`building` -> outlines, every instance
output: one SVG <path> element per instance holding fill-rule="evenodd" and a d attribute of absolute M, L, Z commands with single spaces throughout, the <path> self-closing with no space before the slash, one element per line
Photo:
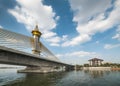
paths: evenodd
<path fill-rule="evenodd" d="M 104 61 L 102 59 L 94 58 L 89 60 L 87 61 L 89 61 L 89 65 L 95 67 L 102 65 L 102 61 Z"/>

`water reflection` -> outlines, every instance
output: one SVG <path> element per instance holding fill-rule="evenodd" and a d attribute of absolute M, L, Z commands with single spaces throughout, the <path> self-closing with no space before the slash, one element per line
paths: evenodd
<path fill-rule="evenodd" d="M 14 73 L 16 72 L 7 74 L 7 77 L 5 78 L 4 77 L 6 77 L 2 75 L 5 75 L 6 74 L 0 75 L 0 81 L 1 79 L 0 83 L 2 82 L 2 83 L 4 82 L 4 85 L 3 86 L 120 86 L 120 71 L 87 71 L 89 70 L 85 71 L 81 70 L 82 71 L 78 71 L 64 72 L 53 73 L 43 74 L 34 74 L 28 73 L 30 74 Z M 15 78 L 8 83 L 5 82 L 7 79 L 8 78 L 10 79 Z M 2 77 L 4 78 L 4 80 L 1 80 Z M 0 85 L 1 86 L 3 85 Z"/>
<path fill-rule="evenodd" d="M 64 78 L 62 77 L 66 74 L 62 72 L 58 72 L 60 73 L 55 73 L 41 74 L 33 74 L 29 73 L 25 75 L 27 76 L 23 78 L 25 79 L 22 79 L 21 81 L 13 83 L 14 84 L 9 83 L 9 84 L 3 86 L 51 86 L 55 85 L 56 82 L 60 80 L 58 79 Z"/>
<path fill-rule="evenodd" d="M 98 70 L 84 70 L 85 73 L 89 75 L 93 78 L 99 78 L 104 76 L 110 74 L 110 71 Z"/>
<path fill-rule="evenodd" d="M 5 85 L 3 84 L 14 83 L 22 80 L 27 76 L 24 74 L 19 74 L 17 73 L 17 69 L 0 69 L 0 86 Z"/>

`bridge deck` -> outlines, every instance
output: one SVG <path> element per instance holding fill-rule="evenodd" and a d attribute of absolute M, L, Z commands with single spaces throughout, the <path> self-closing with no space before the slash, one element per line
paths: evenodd
<path fill-rule="evenodd" d="M 49 62 L 54 64 L 65 65 L 66 66 L 66 65 L 69 65 L 70 66 L 69 64 L 66 64 L 59 61 L 59 62 L 58 61 L 49 60 L 45 58 L 42 58 L 39 56 L 33 54 L 27 53 L 26 52 L 23 52 L 18 50 L 12 49 L 11 48 L 7 48 L 8 47 L 0 46 L 0 59 L 5 57 L 1 57 L 2 55 L 1 54 L 3 52 L 15 53 L 11 55 L 13 55 L 16 54 L 17 55 L 17 57 L 15 56 L 16 58 L 18 58 L 18 60 L 17 61 L 19 61 L 19 59 L 21 59 L 22 58 L 24 62 L 24 58 L 21 57 L 19 57 L 21 54 L 22 56 L 27 56 L 27 57 L 25 57 L 26 58 L 28 57 L 28 58 L 31 58 L 33 61 L 34 62 L 34 60 L 36 60 L 36 62 L 35 63 L 37 63 L 37 64 L 30 64 L 32 66 L 32 65 L 36 65 L 37 66 L 38 65 L 39 66 L 40 64 L 37 63 L 38 61 L 37 60 L 42 60 L 43 61 Z M 9 60 L 11 58 L 12 59 L 12 56 L 9 57 Z M 23 64 L 20 64 L 20 65 L 28 66 Z M 4 62 L 0 61 L 1 63 L 4 63 Z M 6 64 L 7 62 L 5 62 Z M 9 55 L 8 55 L 7 58 Z M 19 65 L 19 62 L 18 62 Z M 29 59 L 28 60 L 29 61 Z M 14 57 L 14 56 L 13 56 Z M 14 63 L 14 62 L 13 62 Z M 72 66 L 72 65 L 71 66 Z"/>

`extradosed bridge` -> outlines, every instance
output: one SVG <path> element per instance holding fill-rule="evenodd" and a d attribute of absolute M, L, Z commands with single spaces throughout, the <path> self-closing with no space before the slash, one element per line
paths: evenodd
<path fill-rule="evenodd" d="M 61 71 L 70 70 L 74 69 L 74 66 L 72 65 L 61 62 L 57 57 L 42 44 L 39 40 L 40 36 L 41 36 L 41 32 L 38 30 L 38 26 L 36 25 L 35 29 L 32 32 L 33 37 L 31 37 L 23 35 L 13 32 L 2 29 L 0 29 L 0 63 L 5 64 L 19 65 L 23 66 L 27 66 L 26 69 L 22 70 L 17 71 L 19 72 L 37 72 L 41 73 L 48 72 Z"/>

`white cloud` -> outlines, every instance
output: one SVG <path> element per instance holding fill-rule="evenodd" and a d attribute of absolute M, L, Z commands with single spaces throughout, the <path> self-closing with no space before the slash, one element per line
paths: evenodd
<path fill-rule="evenodd" d="M 79 42 L 79 44 L 82 43 L 86 42 L 87 41 L 92 39 L 86 34 L 82 34 L 84 35 L 80 35 L 76 37 L 69 41 L 64 42 L 62 45 L 64 47 L 69 46 L 73 46 L 78 44 Z"/>
<path fill-rule="evenodd" d="M 120 44 L 113 44 L 115 45 L 111 44 L 107 44 L 103 47 L 106 49 L 110 49 L 120 47 Z"/>
<path fill-rule="evenodd" d="M 71 9 L 73 10 L 74 14 L 73 21 L 76 22 L 77 22 L 77 26 L 76 29 L 79 34 L 78 36 L 72 39 L 71 40 L 64 43 L 63 42 L 63 46 L 72 46 L 70 45 L 74 46 L 79 44 L 84 43 L 91 40 L 93 35 L 97 34 L 95 33 L 103 32 L 113 27 L 114 26 L 115 26 L 120 23 L 120 14 L 119 16 L 120 10 L 120 0 L 116 0 L 116 1 L 113 6 L 114 6 L 113 10 L 112 11 L 108 13 L 106 10 L 110 8 L 112 6 L 111 1 L 112 0 L 90 0 L 92 1 L 86 0 L 70 0 Z M 107 18 L 106 15 L 106 14 L 108 14 Z"/>
<path fill-rule="evenodd" d="M 57 22 L 60 18 L 60 16 L 58 16 L 54 19 L 56 19 Z"/>
<path fill-rule="evenodd" d="M 9 9 L 8 12 L 12 14 L 17 20 L 19 22 L 25 24 L 26 27 L 27 25 L 27 29 L 32 30 L 37 22 L 41 30 L 45 31 L 46 30 L 50 30 L 56 27 L 56 21 L 54 19 L 55 15 L 55 11 L 54 13 L 53 10 L 51 6 L 49 6 L 43 5 L 42 0 L 30 0 L 32 1 L 26 0 L 17 0 L 17 3 L 20 5 L 15 5 L 17 6 L 13 9 Z"/>
<path fill-rule="evenodd" d="M 54 46 L 60 46 L 60 44 L 56 43 L 52 43 L 49 45 Z"/>
<path fill-rule="evenodd" d="M 68 40 L 68 35 L 63 35 L 62 40 L 64 41 Z"/>
<path fill-rule="evenodd" d="M 120 41 L 120 25 L 119 25 L 117 30 L 116 33 L 117 31 L 116 35 L 113 36 L 112 39 L 116 39 Z"/>
<path fill-rule="evenodd" d="M 1 26 L 0 24 L 0 28 L 4 28 Z"/>
<path fill-rule="evenodd" d="M 70 0 L 71 9 L 74 11 L 74 16 L 73 21 L 80 23 L 81 22 L 88 22 L 88 20 L 92 17 L 94 17 L 98 15 L 96 14 L 102 13 L 108 8 L 111 6 L 111 0 L 98 0 L 100 1 L 96 0 L 90 0 L 92 1 L 86 0 Z"/>
<path fill-rule="evenodd" d="M 51 42 L 52 45 L 59 44 L 60 40 L 59 41 L 60 37 L 58 37 L 56 33 L 52 31 L 56 26 L 57 25 L 57 21 L 58 21 L 60 17 L 55 15 L 57 14 L 54 12 L 52 7 L 47 5 L 44 5 L 42 2 L 42 0 L 16 0 L 17 2 L 17 4 L 14 9 L 9 9 L 8 12 L 15 17 L 18 22 L 23 24 L 25 25 L 27 29 L 31 31 L 35 26 L 37 23 L 39 27 L 39 28 L 43 35 L 42 37 L 46 39 L 50 42 Z"/>
<path fill-rule="evenodd" d="M 51 42 L 51 44 L 49 45 L 54 46 L 61 46 L 61 44 L 60 43 L 65 41 L 68 40 L 68 35 L 64 35 L 61 37 L 56 36 L 49 38 L 45 39 L 49 42 Z M 53 35 L 57 35 L 55 34 L 53 34 Z M 51 34 L 52 36 L 52 32 Z"/>
<path fill-rule="evenodd" d="M 60 58 L 61 57 L 71 57 L 75 58 L 80 57 L 92 57 L 97 56 L 97 53 L 93 52 L 80 51 L 74 51 L 76 52 L 71 52 L 64 54 L 59 54 L 56 56 Z"/>
<path fill-rule="evenodd" d="M 49 39 L 46 40 L 49 42 L 55 43 L 59 43 L 61 39 L 59 38 L 61 37 L 53 37 Z"/>
<path fill-rule="evenodd" d="M 118 32 L 116 35 L 111 38 L 116 39 L 120 40 L 120 34 Z"/>
<path fill-rule="evenodd" d="M 50 38 L 56 36 L 57 34 L 51 31 L 46 31 L 45 33 L 47 34 L 43 34 L 42 37 L 45 38 Z"/>

